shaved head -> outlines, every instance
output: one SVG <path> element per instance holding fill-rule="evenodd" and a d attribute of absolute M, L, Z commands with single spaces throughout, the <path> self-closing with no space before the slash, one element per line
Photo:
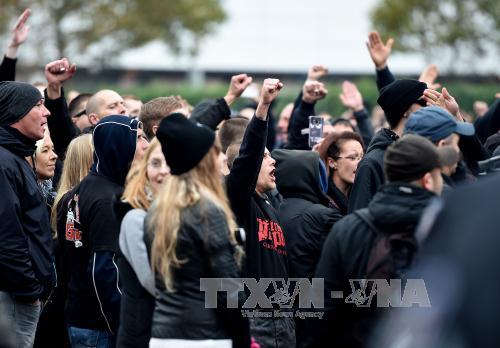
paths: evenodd
<path fill-rule="evenodd" d="M 87 114 L 89 118 L 94 125 L 105 116 L 114 115 L 127 115 L 127 109 L 125 108 L 123 99 L 116 91 L 104 89 L 99 91 L 92 96 L 88 101 L 86 108 Z"/>

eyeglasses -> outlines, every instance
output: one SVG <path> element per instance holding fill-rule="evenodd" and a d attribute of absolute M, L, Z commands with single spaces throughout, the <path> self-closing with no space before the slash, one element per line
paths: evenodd
<path fill-rule="evenodd" d="M 335 158 L 338 159 L 347 159 L 351 161 L 358 161 L 356 160 L 360 161 L 363 157 L 362 155 L 352 155 L 343 157 L 340 156 Z"/>
<path fill-rule="evenodd" d="M 86 109 L 83 109 L 83 110 L 74 115 L 73 117 L 76 118 L 80 117 L 86 114 Z"/>

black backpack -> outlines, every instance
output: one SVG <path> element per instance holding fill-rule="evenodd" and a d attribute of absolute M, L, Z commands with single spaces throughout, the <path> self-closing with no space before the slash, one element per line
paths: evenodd
<path fill-rule="evenodd" d="M 367 208 L 355 211 L 355 214 L 374 232 L 376 236 L 372 246 L 366 268 L 365 279 L 404 279 L 406 272 L 412 264 L 415 255 L 418 249 L 418 245 L 414 235 L 414 229 L 412 228 L 406 231 L 388 234 L 381 231 L 377 228 L 373 222 L 373 217 Z"/>

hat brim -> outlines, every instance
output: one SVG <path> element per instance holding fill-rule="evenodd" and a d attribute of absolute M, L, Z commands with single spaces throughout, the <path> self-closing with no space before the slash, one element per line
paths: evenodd
<path fill-rule="evenodd" d="M 471 136 L 475 134 L 475 129 L 473 125 L 469 123 L 465 122 L 457 122 L 455 133 L 466 136 Z"/>

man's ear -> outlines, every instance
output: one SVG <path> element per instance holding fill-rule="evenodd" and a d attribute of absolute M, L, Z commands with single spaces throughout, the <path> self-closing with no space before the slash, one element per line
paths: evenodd
<path fill-rule="evenodd" d="M 432 174 L 429 172 L 425 174 L 424 175 L 421 180 L 422 187 L 427 190 L 430 191 L 432 191 L 434 187 L 434 180 Z"/>
<path fill-rule="evenodd" d="M 159 127 L 158 125 L 153 125 L 152 127 L 152 131 L 155 136 Z"/>
<path fill-rule="evenodd" d="M 438 147 L 442 147 L 447 145 L 447 144 L 445 139 L 442 139 L 438 141 L 436 145 Z"/>
<path fill-rule="evenodd" d="M 94 113 L 90 113 L 88 116 L 89 121 L 94 127 L 99 121 L 98 115 Z"/>

